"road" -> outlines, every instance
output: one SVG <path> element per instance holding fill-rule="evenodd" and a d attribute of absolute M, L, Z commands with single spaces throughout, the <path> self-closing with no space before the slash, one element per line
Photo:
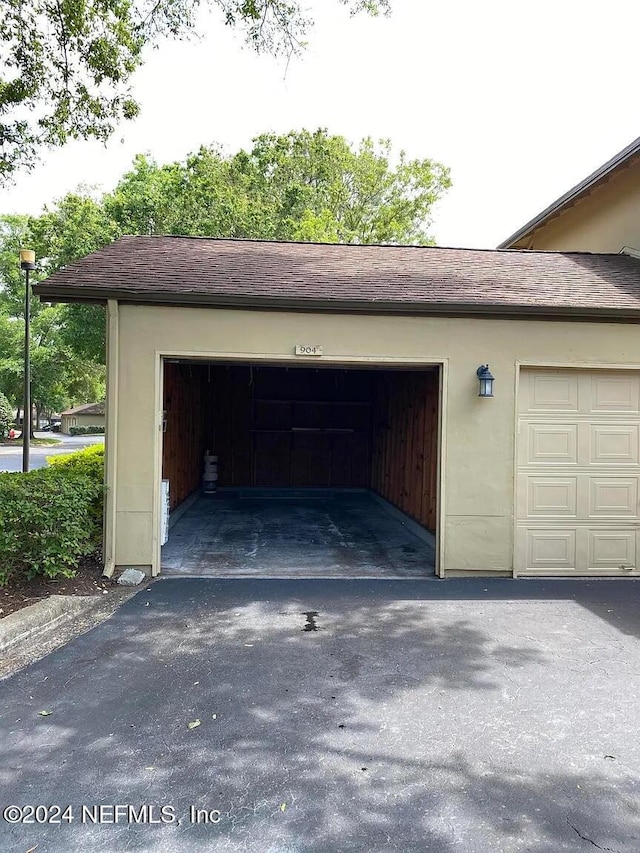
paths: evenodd
<path fill-rule="evenodd" d="M 30 470 L 47 466 L 46 456 L 70 453 L 98 443 L 104 443 L 104 436 L 68 436 L 60 434 L 55 434 L 55 438 L 60 440 L 58 445 L 32 446 L 30 450 Z M 18 444 L 14 446 L 0 446 L 0 472 L 18 472 L 22 470 L 22 446 Z M 40 438 L 52 438 L 52 434 L 45 432 L 36 432 L 35 437 Z"/>

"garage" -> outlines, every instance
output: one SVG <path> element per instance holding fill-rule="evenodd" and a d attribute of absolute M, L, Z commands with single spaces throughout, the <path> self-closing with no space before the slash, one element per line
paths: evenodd
<path fill-rule="evenodd" d="M 134 566 L 153 576 L 166 572 L 239 574 L 262 568 L 267 574 L 384 577 L 501 577 L 638 575 L 638 459 L 640 348 L 640 259 L 629 255 L 460 249 L 435 247 L 314 244 L 184 237 L 125 237 L 60 270 L 34 288 L 43 300 L 104 304 L 107 322 L 107 394 L 105 474 L 105 572 Z M 201 494 L 204 455 L 217 456 L 218 489 L 215 496 Z M 167 544 L 162 548 L 165 479 L 168 483 L 172 526 Z"/>
<path fill-rule="evenodd" d="M 359 369 L 208 362 L 164 358 L 162 478 L 169 484 L 169 508 L 175 521 L 162 551 L 162 570 L 169 573 L 234 575 L 253 574 L 358 577 L 418 577 L 434 575 L 437 519 L 439 368 L 426 366 L 419 370 Z M 201 494 L 204 452 L 216 457 L 217 475 L 215 494 Z"/>
<path fill-rule="evenodd" d="M 547 370 L 523 369 L 520 376 L 518 448 L 517 507 L 518 573 L 522 575 L 624 575 L 636 571 L 639 539 L 638 510 L 639 486 L 640 372 L 628 370 Z"/>

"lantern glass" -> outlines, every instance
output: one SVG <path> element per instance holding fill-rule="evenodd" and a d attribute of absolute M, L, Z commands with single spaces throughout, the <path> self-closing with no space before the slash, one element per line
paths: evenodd
<path fill-rule="evenodd" d="M 20 263 L 21 269 L 26 270 L 35 270 L 35 252 L 32 250 L 20 249 Z"/>

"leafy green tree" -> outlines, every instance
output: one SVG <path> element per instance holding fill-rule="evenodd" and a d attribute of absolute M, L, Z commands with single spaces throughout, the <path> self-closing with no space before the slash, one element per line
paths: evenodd
<path fill-rule="evenodd" d="M 121 235 L 122 231 L 119 225 L 111 219 L 101 199 L 88 187 L 81 187 L 75 192 L 69 193 L 51 208 L 46 206 L 40 216 L 28 220 L 28 235 L 39 259 L 39 274 L 46 276 L 63 266 L 100 248 Z"/>
<path fill-rule="evenodd" d="M 357 147 L 352 147 L 344 137 L 330 134 L 320 129 L 314 132 L 304 130 L 283 135 L 265 134 L 256 138 L 250 153 L 241 152 L 233 159 L 233 169 L 245 175 L 251 195 L 262 199 L 263 221 L 269 223 L 271 232 L 268 236 L 278 239 L 309 240 L 323 242 L 415 244 L 428 245 L 434 242 L 427 230 L 431 223 L 431 209 L 450 185 L 449 170 L 431 159 L 409 159 L 402 150 L 394 162 L 391 141 L 381 139 L 377 144 L 370 138 L 363 139 Z"/>
<path fill-rule="evenodd" d="M 102 201 L 96 198 L 90 188 L 85 187 L 68 194 L 52 208 L 46 207 L 39 217 L 31 219 L 29 225 L 33 248 L 40 259 L 39 267 L 42 277 L 49 275 L 61 267 L 102 247 L 123 234 L 121 227 L 111 218 Z M 66 304 L 59 307 L 59 327 L 60 341 L 82 360 L 104 364 L 105 356 L 105 315 L 103 306 L 97 305 Z"/>
<path fill-rule="evenodd" d="M 6 217 L 4 227 L 0 221 L 0 284 L 4 284 L 5 294 L 0 293 L 13 316 L 20 317 L 25 285 L 15 262 L 19 245 L 31 241 L 39 258 L 39 274 L 46 275 L 112 241 L 122 234 L 165 234 L 356 243 L 432 244 L 430 232 L 432 207 L 450 186 L 449 170 L 431 159 L 410 159 L 402 152 L 394 156 L 390 141 L 365 139 L 355 146 L 342 137 L 321 130 L 259 135 L 249 150 L 226 155 L 219 146 L 203 147 L 182 162 L 159 165 L 146 155 L 136 156 L 131 170 L 124 175 L 113 192 L 99 197 L 86 187 L 68 195 L 37 218 Z M 57 342 L 82 362 L 104 363 L 105 311 L 100 305 L 70 305 L 57 306 Z M 52 390 L 45 399 L 56 399 Z"/>
<path fill-rule="evenodd" d="M 0 184 L 10 178 L 16 170 L 32 166 L 43 146 L 58 147 L 71 138 L 107 139 L 121 120 L 134 118 L 140 111 L 129 86 L 132 73 L 141 65 L 143 48 L 166 37 L 183 38 L 196 31 L 196 14 L 203 0 L 11 0 L 3 0 L 0 28 Z M 303 48 L 303 39 L 311 21 L 300 0 L 206 0 L 207 5 L 219 11 L 225 24 L 242 31 L 248 43 L 258 51 L 290 54 Z M 389 0 L 338 0 L 355 12 L 363 11 L 375 15 L 389 10 Z"/>
<path fill-rule="evenodd" d="M 35 298 L 30 301 L 31 333 L 31 380 L 32 400 L 38 414 L 66 408 L 69 404 L 98 400 L 104 396 L 104 368 L 101 357 L 100 343 L 95 344 L 95 351 L 91 351 L 91 329 L 104 341 L 104 331 L 99 331 L 100 323 L 94 319 L 82 346 L 74 347 L 74 331 L 69 320 L 70 305 L 49 306 Z M 61 221 L 65 221 L 67 227 L 56 234 L 56 240 L 43 238 L 42 222 L 19 216 L 0 217 L 0 387 L 16 409 L 20 407 L 23 399 L 24 355 L 24 312 L 25 278 L 17 261 L 20 246 L 34 246 L 41 260 L 31 281 L 36 281 L 52 270 L 54 264 L 70 261 L 72 230 L 67 224 L 71 221 L 80 232 L 79 220 L 67 219 L 61 214 Z M 90 244 L 81 240 L 78 233 L 79 251 L 89 250 Z M 46 211 L 40 219 L 47 222 L 51 214 Z M 60 205 L 62 213 L 67 209 L 64 203 Z M 60 260 L 56 262 L 55 251 Z M 80 336 L 76 326 L 75 335 Z"/>
<path fill-rule="evenodd" d="M 16 318 L 10 317 L 0 307 L 0 387 L 12 405 L 15 414 L 21 405 L 23 390 L 23 366 L 21 362 L 23 350 L 23 325 Z"/>
<path fill-rule="evenodd" d="M 13 422 L 13 413 L 12 408 L 6 396 L 0 391 L 0 438 L 6 438 L 9 432 L 10 427 Z"/>
<path fill-rule="evenodd" d="M 124 176 L 113 193 L 105 197 L 103 204 L 110 217 L 124 233 L 147 234 L 151 233 L 329 242 L 429 244 L 434 241 L 428 232 L 432 208 L 450 185 L 449 169 L 430 159 L 408 159 L 403 151 L 395 158 L 389 140 L 376 143 L 368 137 L 354 147 L 344 138 L 321 129 L 314 132 L 304 130 L 283 135 L 265 134 L 254 139 L 252 149 L 227 157 L 216 147 L 204 147 L 181 163 L 159 166 L 144 155 L 136 158 L 132 170 Z"/>
<path fill-rule="evenodd" d="M 30 246 L 32 239 L 29 217 L 20 215 L 6 215 L 0 217 L 0 312 L 11 317 L 24 317 L 24 274 L 21 270 L 18 261 L 20 248 Z M 37 311 L 40 307 L 36 305 L 32 307 Z M 33 280 L 37 280 L 37 274 Z"/>

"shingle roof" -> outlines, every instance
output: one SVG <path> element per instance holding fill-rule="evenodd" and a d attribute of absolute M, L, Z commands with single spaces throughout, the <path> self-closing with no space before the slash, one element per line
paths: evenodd
<path fill-rule="evenodd" d="M 63 415 L 74 415 L 78 414 L 89 415 L 105 415 L 105 402 L 94 403 L 84 404 L 60 413 Z"/>
<path fill-rule="evenodd" d="M 83 301 L 113 298 L 129 302 L 199 304 L 308 310 L 414 312 L 536 313 L 540 314 L 591 313 L 609 316 L 640 315 L 640 260 L 624 255 L 485 250 L 423 247 L 296 243 L 177 237 L 140 237 L 125 237 L 53 274 L 33 289 L 45 301 Z"/>

